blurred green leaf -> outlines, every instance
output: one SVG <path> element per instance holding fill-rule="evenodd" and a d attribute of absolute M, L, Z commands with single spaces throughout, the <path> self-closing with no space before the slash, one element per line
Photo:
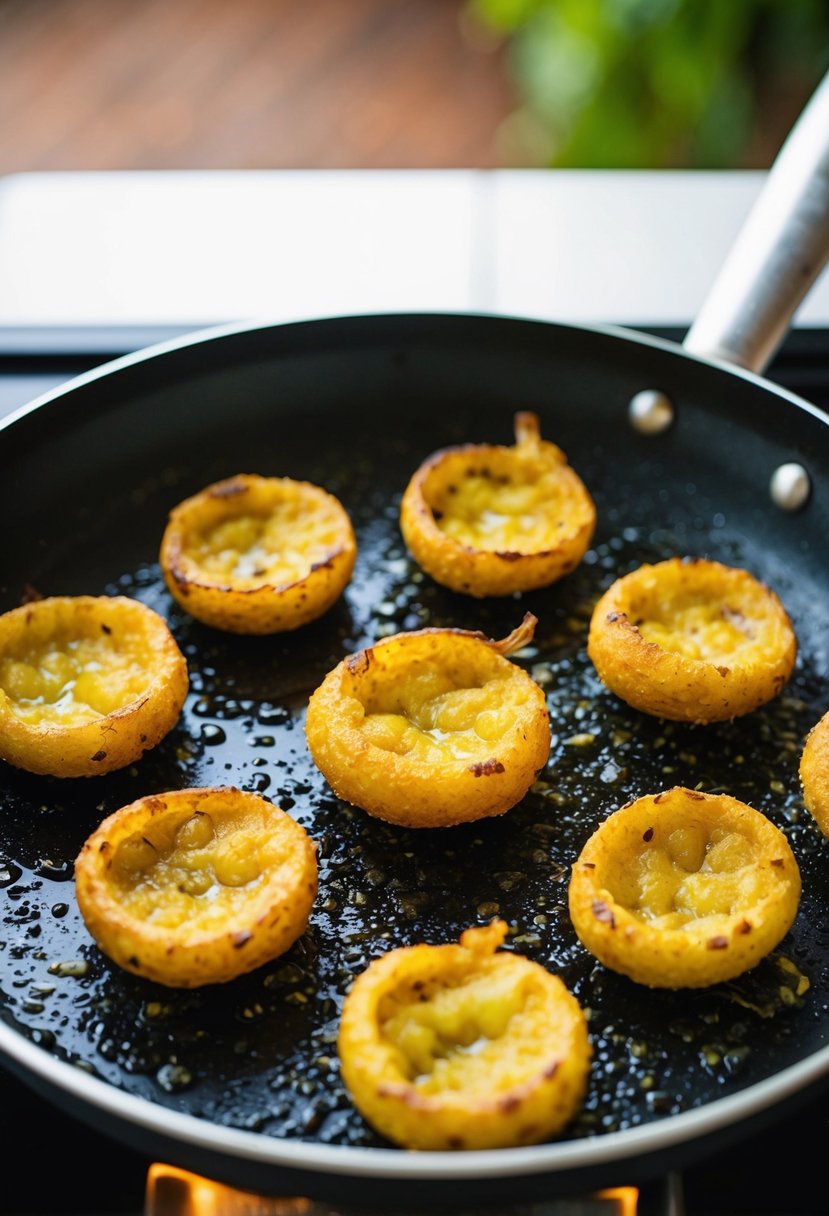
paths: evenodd
<path fill-rule="evenodd" d="M 507 130 L 532 134 L 525 144 L 536 158 L 543 152 L 544 163 L 577 167 L 739 167 L 749 155 L 772 156 L 778 132 L 762 128 L 769 114 L 788 127 L 829 66 L 829 0 L 468 0 L 468 15 L 504 41 L 520 105 Z"/>

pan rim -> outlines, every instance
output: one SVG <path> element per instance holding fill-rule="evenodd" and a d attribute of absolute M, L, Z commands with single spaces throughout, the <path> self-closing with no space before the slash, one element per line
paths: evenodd
<path fill-rule="evenodd" d="M 357 1178 L 399 1180 L 457 1181 L 569 1172 L 654 1155 L 734 1126 L 807 1089 L 829 1073 L 829 1045 L 772 1077 L 695 1109 L 635 1127 L 576 1140 L 559 1140 L 525 1147 L 445 1153 L 424 1151 L 414 1154 L 403 1149 L 319 1144 L 258 1133 L 212 1123 L 127 1092 L 54 1057 L 0 1021 L 0 1050 L 24 1068 L 26 1084 L 31 1073 L 101 1115 L 110 1115 L 131 1126 L 162 1134 L 189 1146 L 275 1168 Z"/>
<path fill-rule="evenodd" d="M 705 356 L 685 350 L 681 343 L 620 325 L 588 325 L 521 314 L 479 310 L 466 311 L 429 309 L 420 311 L 358 312 L 313 316 L 290 321 L 261 319 L 230 322 L 194 329 L 106 361 L 33 398 L 0 418 L 0 433 L 35 411 L 96 381 L 196 346 L 213 345 L 227 339 L 269 331 L 299 334 L 311 327 L 315 329 L 373 324 L 386 325 L 423 324 L 432 321 L 462 324 L 470 321 L 497 324 L 507 323 L 533 328 L 607 338 L 668 354 L 683 361 L 741 379 L 804 411 L 821 423 L 829 426 L 829 415 L 810 401 L 760 374 L 713 356 Z"/>
<path fill-rule="evenodd" d="M 218 1154 L 234 1153 L 237 1157 L 269 1167 L 367 1179 L 407 1180 L 419 1178 L 442 1181 L 550 1174 L 625 1161 L 698 1140 L 745 1121 L 808 1089 L 829 1073 L 829 1045 L 767 1079 L 699 1107 L 651 1123 L 576 1140 L 560 1140 L 527 1147 L 478 1151 L 409 1153 L 402 1149 L 318 1144 L 221 1126 L 128 1092 L 61 1061 L 0 1018 L 0 1054 L 23 1069 L 23 1081 L 37 1076 L 47 1087 L 119 1121 Z M 758 374 L 721 360 L 688 352 L 678 343 L 620 326 L 590 326 L 515 314 L 430 310 L 426 311 L 349 313 L 289 321 L 242 321 L 196 329 L 105 362 L 32 399 L 0 419 L 0 435 L 27 416 L 99 380 L 192 347 L 274 330 L 288 338 L 282 351 L 290 348 L 290 337 L 312 329 L 378 325 L 391 326 L 452 322 L 511 323 L 526 327 L 599 336 L 650 349 L 739 378 L 807 414 L 823 426 L 829 426 L 829 415 L 807 400 Z"/>

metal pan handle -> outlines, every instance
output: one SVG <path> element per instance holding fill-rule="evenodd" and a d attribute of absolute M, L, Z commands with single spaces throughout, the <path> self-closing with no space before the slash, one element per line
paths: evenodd
<path fill-rule="evenodd" d="M 682 345 L 686 351 L 708 357 L 714 357 L 759 373 L 765 369 L 788 330 L 792 316 L 829 258 L 829 78 L 827 74 L 802 112 L 773 163 L 765 184 Z"/>

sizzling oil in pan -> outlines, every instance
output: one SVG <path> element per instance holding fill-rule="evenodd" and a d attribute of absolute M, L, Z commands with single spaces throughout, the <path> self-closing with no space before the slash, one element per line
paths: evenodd
<path fill-rule="evenodd" d="M 411 470 L 433 447 L 396 426 L 397 439 L 374 443 L 350 463 L 333 451 L 297 466 L 283 448 L 244 468 L 214 454 L 194 468 L 169 470 L 120 504 L 144 521 L 123 544 L 123 562 L 76 584 L 95 539 L 70 529 L 37 570 L 38 592 L 80 591 L 134 594 L 166 616 L 189 661 L 191 688 L 180 723 L 161 745 L 130 769 L 86 782 L 35 778 L 4 767 L 0 846 L 3 932 L 0 998 L 5 1019 L 44 1049 L 134 1094 L 220 1124 L 282 1137 L 346 1145 L 383 1144 L 354 1110 L 340 1081 L 335 1040 L 343 995 L 368 961 L 400 943 L 454 941 L 463 928 L 500 916 L 511 925 L 510 946 L 561 975 L 588 1013 L 594 1056 L 587 1100 L 566 1138 L 624 1129 L 704 1104 L 762 1079 L 819 1048 L 827 1035 L 822 1013 L 829 998 L 829 907 L 823 840 L 802 805 L 796 770 L 806 732 L 825 710 L 819 639 L 827 631 L 826 597 L 785 577 L 785 566 L 730 528 L 719 503 L 689 484 L 656 529 L 659 495 L 609 496 L 602 484 L 607 451 L 574 463 L 596 496 L 600 520 L 594 544 L 579 570 L 549 590 L 483 603 L 447 593 L 419 571 L 405 553 L 396 521 L 400 495 Z M 535 643 L 517 659 L 546 690 L 554 736 L 549 762 L 524 802 L 501 818 L 451 829 L 421 832 L 392 828 L 336 800 L 308 757 L 302 721 L 309 694 L 342 656 L 391 632 L 436 625 L 476 628 L 500 638 L 517 625 L 526 609 L 539 617 Z M 231 784 L 262 793 L 290 812 L 317 840 L 321 886 L 308 931 L 286 956 L 228 985 L 191 991 L 173 991 L 120 972 L 100 954 L 84 928 L 74 900 L 73 858 L 102 817 L 140 795 L 202 784 Z M 747 976 L 707 990 L 676 993 L 646 990 L 594 963 L 575 938 L 567 913 L 567 876 L 583 842 L 607 814 L 626 801 L 676 784 L 728 792 L 763 811 L 787 833 L 803 873 L 803 896 L 796 925 L 778 949 Z M 601 687 L 584 650 L 592 604 L 615 577 L 643 562 L 678 554 L 703 554 L 747 567 L 776 586 L 792 616 L 801 647 L 795 675 L 778 700 L 741 720 L 704 728 L 668 723 L 634 712 Z M 292 635 L 261 639 L 227 637 L 190 621 L 167 596 L 155 557 L 165 511 L 187 493 L 236 471 L 305 476 L 338 494 L 353 517 L 360 549 L 354 578 L 343 599 L 325 618 Z M 456 437 L 501 441 L 481 423 Z"/>

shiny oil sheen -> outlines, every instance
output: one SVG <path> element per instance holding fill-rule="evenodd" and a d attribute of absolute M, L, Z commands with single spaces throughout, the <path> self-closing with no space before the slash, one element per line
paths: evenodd
<path fill-rule="evenodd" d="M 380 1143 L 352 1108 L 341 1084 L 335 1044 L 339 1007 L 351 981 L 370 959 L 395 945 L 455 940 L 462 929 L 500 915 L 512 926 L 511 947 L 560 974 L 588 1012 L 595 1055 L 587 1101 L 570 1134 L 577 1136 L 628 1127 L 743 1086 L 768 1068 L 768 1054 L 792 1035 L 827 983 L 805 928 L 819 891 L 820 836 L 802 806 L 796 779 L 799 746 L 821 707 L 806 651 L 793 682 L 774 703 L 743 720 L 710 728 L 667 723 L 635 713 L 601 687 L 583 650 L 592 603 L 615 573 L 674 553 L 670 539 L 627 528 L 598 542 L 577 572 L 553 588 L 514 601 L 480 603 L 443 592 L 411 564 L 400 541 L 393 487 L 383 504 L 371 477 L 338 484 L 352 512 L 360 543 L 356 574 L 340 606 L 300 634 L 261 639 L 236 639 L 198 626 L 171 603 L 155 563 L 124 571 L 101 591 L 137 596 L 167 616 L 189 662 L 191 689 L 179 727 L 137 766 L 99 780 L 63 782 L 4 771 L 4 1007 L 22 1031 L 51 1051 L 141 1095 L 231 1126 L 352 1145 Z M 554 730 L 549 765 L 523 803 L 498 820 L 436 832 L 393 829 L 334 799 L 309 758 L 302 729 L 305 704 L 317 681 L 341 656 L 389 632 L 435 624 L 479 628 L 497 637 L 516 624 L 526 606 L 540 618 L 534 645 L 516 658 L 545 688 Z M 185 785 L 232 784 L 267 795 L 304 825 L 319 845 L 320 889 L 309 932 L 285 957 L 232 984 L 188 993 L 168 990 L 121 973 L 101 956 L 84 930 L 72 895 L 72 858 L 100 818 L 135 797 Z M 622 801 L 675 784 L 728 791 L 762 810 L 788 833 L 805 877 L 799 923 L 777 952 L 742 980 L 690 996 L 643 990 L 597 966 L 575 939 L 565 907 L 568 869 L 597 823 Z M 724 530 L 719 551 L 735 562 L 740 556 Z"/>

